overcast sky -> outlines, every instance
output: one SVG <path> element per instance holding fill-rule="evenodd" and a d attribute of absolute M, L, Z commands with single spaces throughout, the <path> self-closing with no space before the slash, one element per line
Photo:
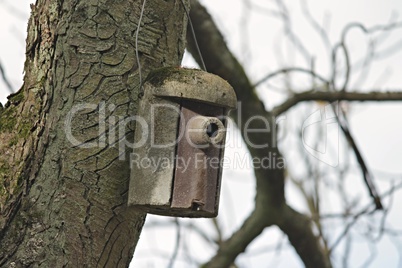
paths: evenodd
<path fill-rule="evenodd" d="M 245 66 L 249 76 L 255 82 L 265 75 L 287 64 L 306 66 L 305 60 L 287 45 L 283 36 L 283 26 L 278 18 L 265 14 L 263 10 L 274 11 L 278 9 L 274 1 L 252 1 L 260 7 L 257 11 L 246 12 L 243 0 L 224 0 L 220 1 L 202 0 L 208 8 L 222 31 L 229 46 Z M 384 179 L 385 183 L 377 182 L 382 191 L 388 188 L 390 177 L 400 181 L 402 172 L 402 140 L 401 136 L 402 116 L 402 103 L 392 103 L 372 104 L 353 104 L 349 118 L 352 129 L 367 162 L 378 180 Z M 235 165 L 235 159 L 249 156 L 235 128 L 229 127 L 227 155 L 232 164 L 224 170 L 219 220 L 226 238 L 238 228 L 253 208 L 255 191 L 252 168 Z M 402 21 L 402 2 L 398 0 L 353 0 L 323 1 L 308 1 L 311 12 L 317 21 L 325 25 L 332 44 L 339 40 L 342 30 L 347 23 L 356 21 L 364 23 L 367 27 L 387 23 L 391 20 Z M 32 1 L 20 0 L 17 5 L 15 1 L 3 0 L 0 4 L 0 30 L 1 34 L 0 51 L 0 61 L 14 90 L 18 90 L 22 84 L 27 19 L 30 11 L 29 5 Z M 175 244 L 176 230 L 172 225 L 161 228 L 151 227 L 155 221 L 172 222 L 171 218 L 149 216 L 136 251 L 132 267 L 166 267 Z M 249 246 L 246 252 L 238 258 L 237 263 L 242 267 L 303 267 L 293 249 L 285 244 L 281 250 L 272 249 L 284 236 L 274 227 L 267 230 Z M 373 89 L 402 89 L 402 78 L 400 74 L 402 67 L 402 51 L 383 59 L 374 64 L 363 83 L 359 83 L 359 75 L 353 78 L 350 85 L 356 85 L 356 90 Z M 288 1 L 294 30 L 302 40 L 307 49 L 314 52 L 316 70 L 323 75 L 328 75 L 330 68 L 327 52 L 319 37 L 311 28 L 302 14 L 299 1 Z M 394 240 L 385 236 L 379 243 L 376 258 L 370 267 L 398 267 L 399 253 Z M 203 242 L 194 232 L 182 231 L 182 236 L 188 238 L 190 251 L 201 263 L 214 254 L 216 249 Z M 361 59 L 367 48 L 367 39 L 361 31 L 352 30 L 346 39 L 353 60 Z M 359 267 L 373 253 L 367 244 L 362 239 L 351 253 L 351 267 Z M 267 107 L 272 107 L 282 101 L 284 96 L 265 84 L 257 89 Z M 402 46 L 402 30 L 393 34 L 384 36 L 384 41 L 377 45 L 382 49 L 398 44 Z M 287 198 L 292 205 L 301 211 L 305 211 L 305 206 L 297 191 L 288 185 Z M 211 220 L 202 219 L 182 220 L 182 224 L 194 223 L 207 232 L 213 232 Z M 360 175 L 350 176 L 351 188 L 363 189 L 361 196 L 366 195 Z M 387 217 L 394 227 L 401 226 L 401 213 L 395 210 Z M 300 120 L 300 110 L 294 109 L 286 115 L 285 124 L 291 124 L 292 120 Z M 0 78 L 0 102 L 5 103 L 8 92 L 5 83 Z M 189 267 L 188 263 L 179 261 L 187 258 L 181 250 L 176 267 Z M 307 83 L 305 78 L 301 77 L 296 84 L 301 89 Z M 183 63 L 187 66 L 195 66 L 188 54 Z M 392 201 L 396 204 L 402 204 L 401 193 Z M 338 230 L 335 222 L 333 226 L 335 234 Z M 345 161 L 340 152 L 340 162 Z M 294 161 L 291 154 L 288 161 Z M 339 263 L 335 267 L 341 267 Z"/>

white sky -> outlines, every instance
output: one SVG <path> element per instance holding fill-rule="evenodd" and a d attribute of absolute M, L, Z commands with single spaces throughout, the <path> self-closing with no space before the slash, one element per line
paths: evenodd
<path fill-rule="evenodd" d="M 251 79 L 255 81 L 286 64 L 308 67 L 303 59 L 284 41 L 282 23 L 276 18 L 269 18 L 262 12 L 245 13 L 242 0 L 225 0 L 219 1 L 203 0 L 223 32 L 229 46 L 244 64 Z M 402 139 L 401 135 L 402 103 L 366 104 L 352 104 L 349 120 L 354 135 L 369 166 L 375 174 L 377 183 L 382 192 L 390 186 L 386 178 L 391 177 L 401 182 Z M 398 0 L 352 0 L 324 1 L 308 1 L 311 12 L 318 22 L 326 24 L 332 45 L 338 40 L 344 26 L 351 21 L 363 22 L 367 27 L 386 23 L 392 18 L 402 21 L 402 2 Z M 2 0 L 0 4 L 0 30 L 1 34 L 0 51 L 0 60 L 15 90 L 21 86 L 25 47 L 24 42 L 30 1 L 20 0 L 17 4 L 10 0 Z M 252 169 L 232 166 L 224 171 L 219 220 L 226 238 L 237 229 L 253 208 L 255 190 Z M 149 215 L 131 267 L 166 267 L 175 244 L 176 231 L 172 226 L 163 228 L 150 227 L 152 222 L 158 221 L 167 222 L 173 219 Z M 293 249 L 284 244 L 282 250 L 271 250 L 283 236 L 274 228 L 269 228 L 251 244 L 245 254 L 240 255 L 236 262 L 241 267 L 303 267 L 300 261 Z M 324 47 L 318 37 L 311 29 L 301 13 L 299 1 L 287 1 L 294 28 L 307 48 L 315 54 L 315 70 L 325 76 L 330 72 L 328 57 Z M 382 89 L 402 89 L 402 79 L 399 74 L 402 67 L 402 51 L 374 64 L 363 84 L 356 89 L 361 90 L 369 88 Z M 385 237 L 378 243 L 376 259 L 369 267 L 397 267 L 399 259 L 398 250 L 393 239 Z M 194 232 L 182 231 L 182 237 L 188 237 L 189 251 L 201 262 L 206 261 L 216 251 L 202 241 Z M 366 37 L 356 29 L 348 34 L 347 44 L 353 60 L 361 57 L 367 49 Z M 229 128 L 226 157 L 232 160 L 247 154 L 235 128 Z M 360 267 L 372 253 L 363 239 L 352 249 L 350 267 Z M 257 89 L 268 108 L 281 102 L 285 96 L 263 85 Z M 351 193 L 359 192 L 362 199 L 369 200 L 358 170 L 355 165 L 354 174 L 347 178 Z M 288 183 L 287 188 L 287 197 L 290 203 L 301 211 L 305 211 L 305 206 L 298 192 Z M 283 124 L 295 126 L 300 124 L 300 116 L 303 105 L 287 113 Z M 212 222 L 204 219 L 185 219 L 183 223 L 192 223 L 209 233 L 213 232 Z M 401 42 L 402 31 L 400 30 L 389 36 L 384 36 L 384 42 L 378 46 L 384 48 Z M 401 226 L 401 213 L 395 209 L 387 218 L 393 227 Z M 254 1 L 254 3 L 271 10 L 276 10 L 275 1 Z M 328 210 L 337 208 L 337 199 L 328 193 L 326 206 Z M 0 78 L 0 102 L 5 103 L 8 94 Z M 187 258 L 181 250 L 176 267 L 189 267 L 188 263 L 179 261 Z M 298 160 L 297 155 L 291 151 L 287 152 L 288 160 L 291 164 Z M 300 88 L 307 85 L 308 81 L 302 77 L 294 83 Z M 393 201 L 395 207 L 402 202 L 402 194 L 398 194 Z M 339 223 L 334 222 L 331 227 L 334 233 L 340 233 Z M 347 161 L 340 147 L 340 163 Z M 193 65 L 191 59 L 187 56 L 184 62 L 188 65 Z M 350 85 L 357 83 L 358 78 L 353 78 Z M 335 267 L 342 267 L 342 263 L 335 263 Z M 273 84 L 279 84 L 281 80 L 274 80 Z"/>

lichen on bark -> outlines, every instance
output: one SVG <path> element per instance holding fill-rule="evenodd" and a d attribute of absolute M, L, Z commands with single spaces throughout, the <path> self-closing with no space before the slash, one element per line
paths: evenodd
<path fill-rule="evenodd" d="M 118 122 L 136 114 L 139 88 L 139 77 L 136 50 L 140 56 L 139 60 L 144 78 L 151 70 L 167 66 L 179 66 L 184 51 L 187 21 L 181 0 L 169 1 L 148 1 L 144 11 L 137 43 L 135 39 L 142 3 L 137 1 L 38 0 L 33 7 L 28 26 L 24 84 L 19 93 L 11 98 L 9 104 L 0 111 L 0 184 L 0 266 L 35 267 L 40 265 L 48 267 L 71 266 L 98 266 L 125 267 L 129 264 L 145 218 L 144 214 L 126 206 L 130 168 L 128 158 L 129 148 L 125 148 L 125 160 L 121 160 L 122 153 L 117 145 L 119 139 L 101 144 L 104 134 L 119 127 Z M 100 133 L 99 109 L 83 109 L 78 111 L 71 120 L 71 132 L 77 140 L 96 142 L 99 146 L 95 148 L 83 148 L 76 146 L 68 139 L 65 125 L 67 116 L 76 105 L 96 105 L 90 107 L 105 107 L 105 133 Z M 132 139 L 133 131 L 128 123 L 122 134 L 128 140 Z"/>

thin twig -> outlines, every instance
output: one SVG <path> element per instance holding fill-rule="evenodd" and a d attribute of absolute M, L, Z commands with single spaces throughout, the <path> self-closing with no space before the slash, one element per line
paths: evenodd
<path fill-rule="evenodd" d="M 5 73 L 5 71 L 2 65 L 1 60 L 0 62 L 0 73 L 5 84 L 6 85 L 9 92 L 9 93 L 13 93 L 14 91 L 12 86 L 7 77 Z"/>
<path fill-rule="evenodd" d="M 1 1 L 2 8 L 3 6 L 8 12 L 10 14 L 14 17 L 22 21 L 26 22 L 29 16 L 29 14 L 21 11 L 20 8 L 17 8 L 12 5 L 6 1 Z"/>
<path fill-rule="evenodd" d="M 368 256 L 364 263 L 359 267 L 363 268 L 370 267 L 373 262 L 374 262 L 375 258 L 378 254 L 378 250 L 377 249 L 372 243 L 368 243 L 369 251 L 370 251 Z"/>
<path fill-rule="evenodd" d="M 363 178 L 368 190 L 370 195 L 373 199 L 377 209 L 383 209 L 382 203 L 380 198 L 377 192 L 373 179 L 373 177 L 366 164 L 354 138 L 351 133 L 347 118 L 346 112 L 340 107 L 335 107 L 335 103 L 331 105 L 333 111 L 337 114 L 336 119 L 341 129 L 345 136 L 347 141 L 351 147 L 361 168 Z M 338 91 L 336 86 L 335 81 L 337 77 L 337 52 L 339 48 L 343 51 L 345 60 L 345 64 L 346 68 L 344 82 L 339 92 L 345 92 L 347 88 L 349 82 L 351 71 L 351 66 L 349 54 L 346 44 L 346 36 L 349 29 L 351 29 L 348 24 L 344 29 L 342 33 L 341 41 L 337 44 L 334 47 L 332 55 L 332 67 L 333 69 L 331 81 L 331 88 L 328 88 L 332 91 Z M 364 30 L 364 26 L 360 25 Z"/>
<path fill-rule="evenodd" d="M 375 211 L 369 206 L 360 212 L 354 215 L 353 216 L 351 222 L 349 222 L 346 226 L 344 230 L 335 241 L 331 247 L 330 246 L 329 252 L 331 253 L 338 245 L 349 232 L 350 229 L 357 221 L 362 215 L 369 214 Z"/>
<path fill-rule="evenodd" d="M 291 20 L 288 9 L 284 2 L 281 0 L 276 0 L 278 7 L 281 11 L 281 15 L 284 25 L 284 29 L 285 33 L 289 38 L 291 42 L 292 42 L 296 49 L 298 49 L 303 57 L 305 58 L 308 63 L 311 61 L 311 55 L 298 36 L 293 32 Z"/>
<path fill-rule="evenodd" d="M 302 10 L 306 18 L 310 23 L 313 29 L 315 29 L 323 41 L 323 42 L 328 50 L 331 50 L 331 43 L 328 35 L 326 30 L 315 20 L 310 11 L 307 2 L 307 0 L 300 0 L 302 1 L 301 8 L 302 6 Z"/>
<path fill-rule="evenodd" d="M 347 140 L 352 149 L 361 168 L 364 181 L 368 189 L 370 196 L 372 197 L 377 209 L 383 209 L 383 206 L 381 202 L 381 199 L 375 187 L 373 177 L 367 166 L 359 149 L 349 129 L 348 122 L 347 124 L 345 113 L 342 111 L 343 120 L 341 122 L 339 115 L 337 117 L 337 121 Z"/>
<path fill-rule="evenodd" d="M 290 68 L 286 68 L 280 69 L 269 74 L 265 76 L 254 84 L 253 86 L 256 87 L 274 77 L 281 74 L 286 74 L 292 72 L 299 72 L 307 74 L 312 76 L 316 78 L 325 84 L 328 84 L 329 81 L 322 76 L 311 70 L 305 68 L 299 67 L 288 67 Z"/>
<path fill-rule="evenodd" d="M 177 257 L 180 246 L 181 234 L 180 222 L 179 221 L 176 217 L 174 220 L 176 227 L 177 234 L 176 237 L 176 242 L 175 246 L 174 251 L 170 259 L 168 267 L 171 268 L 172 268 Z"/>
<path fill-rule="evenodd" d="M 338 48 L 342 49 L 343 53 L 344 53 L 346 69 L 345 74 L 344 82 L 341 88 L 341 91 L 346 91 L 347 86 L 349 82 L 351 70 L 351 67 L 349 53 L 345 42 L 343 42 L 338 45 L 335 46 L 333 50 L 333 64 L 332 62 L 333 70 L 333 74 L 331 83 L 333 87 L 334 91 L 336 88 L 335 84 L 336 74 L 336 56 Z"/>
<path fill-rule="evenodd" d="M 380 31 L 387 31 L 392 30 L 398 28 L 402 28 L 402 21 L 398 21 L 400 22 L 389 23 L 391 24 L 380 25 L 376 25 L 372 27 L 368 28 L 361 23 L 357 22 L 349 23 L 344 29 L 342 33 L 342 40 L 344 41 L 348 32 L 352 29 L 355 28 L 361 29 L 364 33 L 368 34 Z"/>
<path fill-rule="evenodd" d="M 338 91 L 334 92 L 322 91 L 308 91 L 296 94 L 289 98 L 281 104 L 273 108 L 271 112 L 276 116 L 277 116 L 285 112 L 300 102 L 309 101 L 326 101 L 331 102 L 344 100 L 345 101 L 402 101 L 402 91 L 391 91 L 385 92 L 374 90 L 367 93 L 355 92 L 346 92 Z"/>
<path fill-rule="evenodd" d="M 327 214 L 318 216 L 322 219 L 327 219 L 346 218 L 355 218 L 355 217 L 363 214 L 368 211 L 370 211 L 370 209 L 372 206 L 372 204 L 371 203 L 366 206 L 359 212 L 355 214 L 349 213 L 351 212 L 345 213 Z M 402 189 L 402 181 L 400 184 L 394 185 L 388 190 L 382 194 L 381 195 L 380 197 L 383 199 L 394 194 L 397 190 Z"/>
<path fill-rule="evenodd" d="M 213 218 L 211 219 L 217 234 L 216 242 L 218 245 L 222 243 L 223 239 L 222 231 L 218 221 L 217 218 Z"/>
<path fill-rule="evenodd" d="M 208 244 L 214 245 L 215 243 L 215 241 L 203 230 L 196 225 L 191 223 L 183 223 L 183 222 L 180 224 L 182 229 L 183 228 L 193 231 Z M 165 222 L 153 221 L 151 222 L 147 222 L 147 225 L 146 223 L 145 228 L 155 228 L 166 226 L 170 226 L 175 223 L 171 221 Z"/>

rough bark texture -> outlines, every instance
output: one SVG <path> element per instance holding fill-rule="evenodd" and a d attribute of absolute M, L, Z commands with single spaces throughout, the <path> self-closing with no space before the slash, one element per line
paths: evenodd
<path fill-rule="evenodd" d="M 139 91 L 139 75 L 136 57 L 135 35 L 141 11 L 142 1 L 124 0 L 103 1 L 89 0 L 39 0 L 33 7 L 28 29 L 24 84 L 19 93 L 11 97 L 7 107 L 0 111 L 0 267 L 7 267 L 128 267 L 146 215 L 126 206 L 130 168 L 129 159 L 130 148 L 126 147 L 120 150 L 124 137 L 129 142 L 133 136 L 132 124 L 123 125 L 124 119 L 136 114 L 137 102 Z M 146 2 L 138 38 L 138 50 L 144 79 L 150 70 L 166 66 L 179 65 L 185 46 L 186 19 L 182 1 L 167 1 L 159 0 Z M 71 134 L 80 142 L 90 142 L 95 145 L 90 148 L 74 146 L 68 138 L 68 130 L 65 126 L 67 116 L 76 107 L 76 112 L 71 119 Z"/>
<path fill-rule="evenodd" d="M 276 166 L 271 168 L 255 168 L 255 172 L 257 191 L 254 211 L 250 215 L 239 230 L 234 233 L 228 240 L 221 244 L 217 254 L 204 266 L 209 267 L 228 267 L 234 262 L 236 257 L 243 252 L 250 243 L 267 227 L 276 225 L 286 233 L 291 243 L 307 267 L 331 267 L 330 262 L 320 243 L 319 239 L 314 234 L 311 227 L 311 220 L 305 216 L 295 211 L 286 204 L 284 192 L 284 185 L 285 177 L 283 167 Z M 199 47 L 208 71 L 218 75 L 227 80 L 233 87 L 241 104 L 240 113 L 232 115 L 242 134 L 252 158 L 262 159 L 268 157 L 280 159 L 280 155 L 276 142 L 276 128 L 275 119 L 272 113 L 266 110 L 256 94 L 254 89 L 241 65 L 227 47 L 222 36 L 207 11 L 195 0 L 191 0 L 191 11 L 190 16 L 193 24 Z M 264 133 L 249 133 L 246 137 L 244 130 L 247 120 L 254 116 L 265 118 L 269 123 L 270 132 Z M 193 39 L 188 30 L 188 49 L 200 64 L 200 58 Z M 248 129 L 266 129 L 267 127 L 262 120 L 254 120 L 248 125 Z M 254 145 L 269 144 L 266 148 L 257 149 Z"/>

